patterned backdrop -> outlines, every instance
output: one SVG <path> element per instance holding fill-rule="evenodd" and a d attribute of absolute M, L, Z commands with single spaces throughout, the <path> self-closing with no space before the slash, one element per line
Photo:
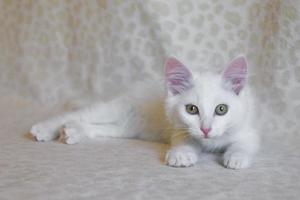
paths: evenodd
<path fill-rule="evenodd" d="M 4 95 L 9 93 L 27 99 L 34 103 L 41 103 L 45 105 L 60 103 L 83 94 L 88 95 L 97 94 L 104 98 L 115 96 L 138 81 L 147 78 L 162 78 L 164 59 L 170 55 L 176 56 L 192 69 L 220 71 L 231 58 L 241 53 L 248 57 L 251 83 L 255 89 L 259 99 L 259 116 L 262 123 L 262 135 L 280 136 L 288 140 L 298 134 L 300 110 L 300 0 L 164 0 L 26 0 L 0 0 L 0 77 L 1 91 Z"/>

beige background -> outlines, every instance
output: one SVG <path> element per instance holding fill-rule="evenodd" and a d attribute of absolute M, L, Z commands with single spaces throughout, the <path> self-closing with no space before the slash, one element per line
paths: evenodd
<path fill-rule="evenodd" d="M 104 98 L 114 96 L 127 87 L 133 84 L 138 80 L 155 76 L 162 77 L 163 61 L 168 55 L 176 56 L 192 68 L 215 70 L 219 70 L 233 57 L 241 53 L 246 54 L 249 60 L 251 73 L 250 82 L 254 86 L 259 97 L 261 106 L 260 110 L 264 120 L 264 132 L 294 137 L 297 133 L 298 127 L 297 123 L 300 116 L 300 89 L 299 85 L 300 77 L 300 34 L 299 1 L 295 0 L 247 0 L 229 0 L 223 1 L 185 0 L 167 1 L 149 0 L 141 1 L 137 0 L 127 1 L 114 0 L 108 1 L 101 0 L 93 1 L 41 0 L 37 1 L 29 0 L 16 1 L 12 0 L 0 0 L 0 7 L 0 66 L 1 72 L 0 76 L 1 88 L 38 102 L 46 104 L 61 103 L 68 99 L 83 94 L 97 94 Z"/>
<path fill-rule="evenodd" d="M 0 66 L 1 72 L 0 76 L 1 88 L 38 102 L 45 104 L 61 103 L 68 99 L 84 94 L 97 94 L 104 98 L 115 96 L 126 87 L 130 87 L 135 81 L 146 78 L 162 77 L 164 59 L 170 55 L 176 56 L 190 67 L 199 70 L 207 69 L 216 71 L 221 69 L 231 58 L 241 53 L 246 54 L 249 60 L 251 76 L 250 83 L 254 86 L 259 97 L 261 106 L 260 111 L 264 121 L 264 133 L 294 137 L 297 133 L 299 127 L 297 123 L 300 116 L 300 66 L 299 62 L 300 52 L 300 27 L 299 0 L 228 0 L 224 1 L 218 0 L 207 1 L 203 0 L 179 0 L 169 1 L 147 0 L 113 0 L 109 1 L 101 0 L 82 1 L 58 0 L 21 0 L 0 0 L 0 6 Z"/>

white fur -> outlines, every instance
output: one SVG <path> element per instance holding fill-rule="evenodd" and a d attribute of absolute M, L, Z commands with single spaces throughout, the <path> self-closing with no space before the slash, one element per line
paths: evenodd
<path fill-rule="evenodd" d="M 111 137 L 118 137 L 137 138 L 156 141 L 165 141 L 171 143 L 171 147 L 166 156 L 166 164 L 177 167 L 186 167 L 194 165 L 197 162 L 200 150 L 210 152 L 225 151 L 224 156 L 223 163 L 225 167 L 235 169 L 244 168 L 249 166 L 258 148 L 258 138 L 254 127 L 253 120 L 255 107 L 253 101 L 253 97 L 247 85 L 238 96 L 222 86 L 221 76 L 207 73 L 198 74 L 193 72 L 193 87 L 179 95 L 166 95 L 165 86 L 161 81 L 153 82 L 145 82 L 139 85 L 129 93 L 108 102 L 100 102 L 87 108 L 65 114 L 34 125 L 31 130 L 31 134 L 39 141 L 47 141 L 52 140 L 60 136 L 60 140 L 68 144 L 75 144 L 84 138 Z M 223 116 L 215 116 L 214 111 L 216 106 L 221 103 L 225 103 L 229 106 L 229 110 L 227 114 Z M 200 115 L 191 115 L 186 112 L 185 107 L 186 104 L 193 104 L 198 106 Z M 199 127 L 204 124 L 212 127 L 209 138 L 205 138 Z"/>
<path fill-rule="evenodd" d="M 166 110 L 168 117 L 173 123 L 175 127 L 187 127 L 189 134 L 197 141 L 204 151 L 214 152 L 219 151 L 225 151 L 224 156 L 224 166 L 235 169 L 244 168 L 249 166 L 253 157 L 257 150 L 258 146 L 258 138 L 254 128 L 253 119 L 255 108 L 253 102 L 253 97 L 250 91 L 246 86 L 238 96 L 220 86 L 221 84 L 221 78 L 218 76 L 210 74 L 204 74 L 200 75 L 194 75 L 194 88 L 179 96 L 179 95 L 168 97 L 166 101 Z M 227 114 L 223 116 L 214 116 L 214 110 L 217 105 L 222 103 L 229 105 L 229 110 Z M 191 115 L 186 112 L 184 105 L 191 103 L 198 106 L 200 112 L 200 116 L 196 115 Z M 211 131 L 208 139 L 205 138 L 200 129 L 201 124 L 211 124 Z"/>

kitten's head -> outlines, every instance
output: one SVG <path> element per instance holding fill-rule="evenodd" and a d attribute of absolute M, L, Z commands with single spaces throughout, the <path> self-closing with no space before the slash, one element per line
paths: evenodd
<path fill-rule="evenodd" d="M 169 119 L 177 129 L 188 129 L 188 132 L 195 137 L 202 138 L 211 138 L 221 136 L 231 129 L 236 127 L 243 119 L 244 115 L 244 104 L 241 98 L 246 81 L 247 71 L 247 64 L 246 60 L 243 56 L 239 56 L 231 61 L 229 65 L 225 69 L 221 75 L 217 75 L 206 73 L 201 74 L 193 73 L 179 61 L 174 58 L 167 59 L 165 66 L 165 73 L 167 92 L 168 92 L 166 100 L 166 112 Z"/>

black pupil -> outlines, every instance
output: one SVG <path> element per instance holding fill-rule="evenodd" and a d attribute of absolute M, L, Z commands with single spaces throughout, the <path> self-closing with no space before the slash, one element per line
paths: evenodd
<path fill-rule="evenodd" d="M 219 110 L 220 108 L 220 111 L 224 111 L 224 106 L 220 106 Z"/>

